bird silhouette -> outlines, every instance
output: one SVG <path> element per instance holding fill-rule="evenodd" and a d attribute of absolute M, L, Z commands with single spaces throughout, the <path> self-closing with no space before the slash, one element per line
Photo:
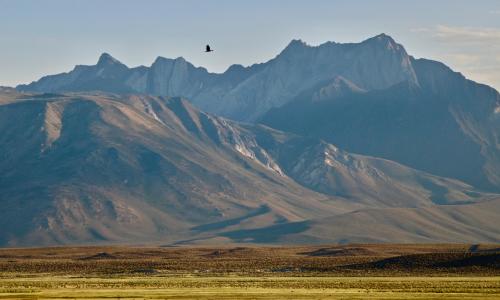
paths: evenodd
<path fill-rule="evenodd" d="M 206 49 L 205 52 L 212 52 L 215 50 L 211 49 L 210 45 L 206 45 Z"/>

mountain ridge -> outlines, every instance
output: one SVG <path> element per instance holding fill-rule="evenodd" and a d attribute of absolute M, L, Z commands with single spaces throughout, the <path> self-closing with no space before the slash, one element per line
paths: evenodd
<path fill-rule="evenodd" d="M 438 207 L 451 204 L 466 206 L 488 201 L 498 195 L 483 193 L 464 183 L 431 175 L 388 161 L 351 154 L 316 139 L 305 138 L 260 125 L 242 124 L 201 112 L 184 99 L 136 95 L 125 96 L 99 93 L 73 93 L 69 94 L 6 94 L 6 101 L 0 102 L 0 128 L 4 134 L 0 138 L 1 162 L 0 201 L 5 209 L 0 213 L 0 244 L 9 246 L 147 242 L 174 243 L 188 239 L 204 240 L 214 236 L 230 236 L 233 230 L 255 230 L 272 225 L 318 220 L 360 209 L 402 207 Z"/>
<path fill-rule="evenodd" d="M 57 92 L 102 90 L 108 92 L 129 93 L 141 93 L 168 96 L 180 96 L 189 99 L 202 110 L 241 121 L 254 121 L 269 109 L 286 103 L 290 97 L 295 95 L 304 89 L 297 82 L 298 78 L 291 76 L 281 78 L 282 86 L 270 85 L 266 88 L 266 81 L 277 74 L 285 72 L 290 75 L 298 72 L 304 74 L 313 72 L 323 80 L 331 79 L 331 71 L 352 81 L 361 88 L 372 89 L 387 87 L 404 79 L 416 81 L 403 46 L 397 43 L 389 36 L 382 34 L 358 43 L 337 43 L 327 42 L 317 46 L 310 46 L 299 40 L 293 40 L 274 58 L 266 62 L 244 67 L 232 65 L 224 73 L 211 73 L 202 67 L 196 67 L 182 58 L 170 59 L 159 56 L 150 67 L 141 66 L 125 70 L 113 79 L 100 75 L 98 71 L 83 73 L 75 69 L 69 73 L 63 73 L 42 78 L 39 82 L 33 82 L 27 85 L 18 85 L 17 90 L 31 92 Z M 301 71 L 305 65 L 287 66 L 290 57 L 309 61 L 312 65 L 309 70 Z M 94 86 L 96 79 L 106 79 L 109 86 L 105 87 L 98 85 Z M 378 65 L 387 60 L 392 66 L 386 71 Z M 329 65 L 325 71 L 325 59 L 334 59 Z M 263 88 L 260 93 L 250 92 L 259 86 Z M 85 66 L 86 70 L 91 70 L 93 66 Z M 353 67 L 349 66 L 348 60 L 352 60 Z M 381 76 L 373 76 L 373 71 Z M 315 83 L 305 83 L 309 87 Z M 320 61 L 315 61 L 317 55 Z M 116 62 L 117 60 L 106 54 Z M 238 107 L 244 104 L 244 108 Z M 315 77 L 310 79 L 316 81 Z"/>

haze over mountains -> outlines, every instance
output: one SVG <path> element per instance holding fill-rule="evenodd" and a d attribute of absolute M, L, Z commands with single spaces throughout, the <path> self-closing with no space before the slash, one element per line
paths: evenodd
<path fill-rule="evenodd" d="M 149 67 L 129 68 L 108 54 L 103 54 L 95 66 L 76 66 L 72 72 L 47 76 L 36 82 L 0 92 L 0 173 L 0 200 L 5 210 L 0 213 L 0 243 L 4 245 L 31 245 L 106 242 L 161 243 L 251 242 L 278 243 L 371 242 L 375 241 L 398 242 L 467 242 L 500 240 L 500 223 L 496 217 L 500 207 L 500 95 L 493 88 L 470 81 L 438 62 L 413 58 L 389 36 L 383 34 L 355 44 L 325 43 L 315 48 L 295 39 L 275 59 L 248 67 L 235 65 L 220 75 L 194 66 L 182 58 L 173 59 L 159 58 Z"/>
<path fill-rule="evenodd" d="M 342 76 L 362 89 L 369 90 L 386 88 L 405 80 L 416 83 L 416 75 L 411 66 L 410 59 L 403 47 L 394 42 L 389 36 L 382 34 L 358 44 L 340 44 L 329 42 L 317 47 L 311 47 L 299 40 L 294 40 L 274 59 L 262 64 L 257 64 L 246 68 L 235 64 L 222 74 L 209 73 L 206 69 L 194 66 L 181 57 L 174 59 L 158 57 L 150 67 L 129 68 L 106 53 L 102 54 L 95 66 L 77 66 L 71 72 L 45 77 L 31 84 L 18 86 L 18 90 L 34 92 L 54 92 L 99 90 L 117 93 L 145 93 L 153 95 L 174 96 L 181 96 L 189 99 L 202 110 L 240 121 L 254 121 L 270 109 L 285 104 L 302 91 L 325 81 L 330 81 L 336 76 Z"/>

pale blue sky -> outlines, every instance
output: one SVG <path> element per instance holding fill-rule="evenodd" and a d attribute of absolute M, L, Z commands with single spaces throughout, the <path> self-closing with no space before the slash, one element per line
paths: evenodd
<path fill-rule="evenodd" d="M 157 56 L 172 57 L 182 56 L 197 66 L 202 66 L 213 72 L 221 72 L 234 62 L 245 65 L 266 61 L 276 55 L 294 38 L 299 38 L 314 46 L 326 41 L 357 42 L 383 32 L 390 35 L 414 56 L 440 60 L 472 79 L 492 85 L 500 90 L 500 0 L 422 0 L 416 1 L 394 0 L 281 0 L 259 0 L 249 1 L 227 0 L 132 1 L 118 0 L 0 0 L 0 85 L 13 85 L 29 82 L 42 76 L 71 70 L 75 64 L 94 64 L 101 52 L 107 52 L 129 66 L 150 65 Z M 205 43 L 209 43 L 217 50 L 209 55 L 202 52 Z"/>

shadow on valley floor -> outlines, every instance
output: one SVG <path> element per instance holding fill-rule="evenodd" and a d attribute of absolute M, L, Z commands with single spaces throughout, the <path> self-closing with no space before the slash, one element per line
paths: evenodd
<path fill-rule="evenodd" d="M 239 230 L 222 233 L 218 235 L 229 238 L 236 243 L 268 243 L 270 244 L 279 242 L 280 238 L 289 234 L 294 234 L 303 232 L 310 228 L 310 221 L 305 221 L 301 222 L 287 223 L 279 224 L 263 228 Z"/>
<path fill-rule="evenodd" d="M 471 268 L 484 268 L 492 270 L 500 270 L 500 252 L 492 253 L 470 252 L 449 252 L 447 253 L 433 253 L 417 254 L 398 256 L 361 264 L 348 265 L 344 268 L 365 270 L 376 269 L 392 270 L 397 271 L 426 269 L 427 270 L 441 270 L 452 269 L 457 270 Z"/>
<path fill-rule="evenodd" d="M 336 247 L 331 247 L 327 248 L 322 248 L 312 251 L 299 253 L 301 254 L 314 257 L 323 257 L 346 256 L 361 256 L 365 255 L 366 256 L 375 255 L 377 254 L 367 248 L 359 247 L 344 247 L 340 248 Z"/>
<path fill-rule="evenodd" d="M 203 232 L 222 229 L 234 225 L 236 225 L 247 219 L 249 219 L 261 215 L 265 214 L 271 211 L 267 205 L 261 205 L 260 207 L 253 211 L 241 217 L 235 218 L 213 223 L 205 224 L 194 227 L 190 229 L 197 232 Z"/>

